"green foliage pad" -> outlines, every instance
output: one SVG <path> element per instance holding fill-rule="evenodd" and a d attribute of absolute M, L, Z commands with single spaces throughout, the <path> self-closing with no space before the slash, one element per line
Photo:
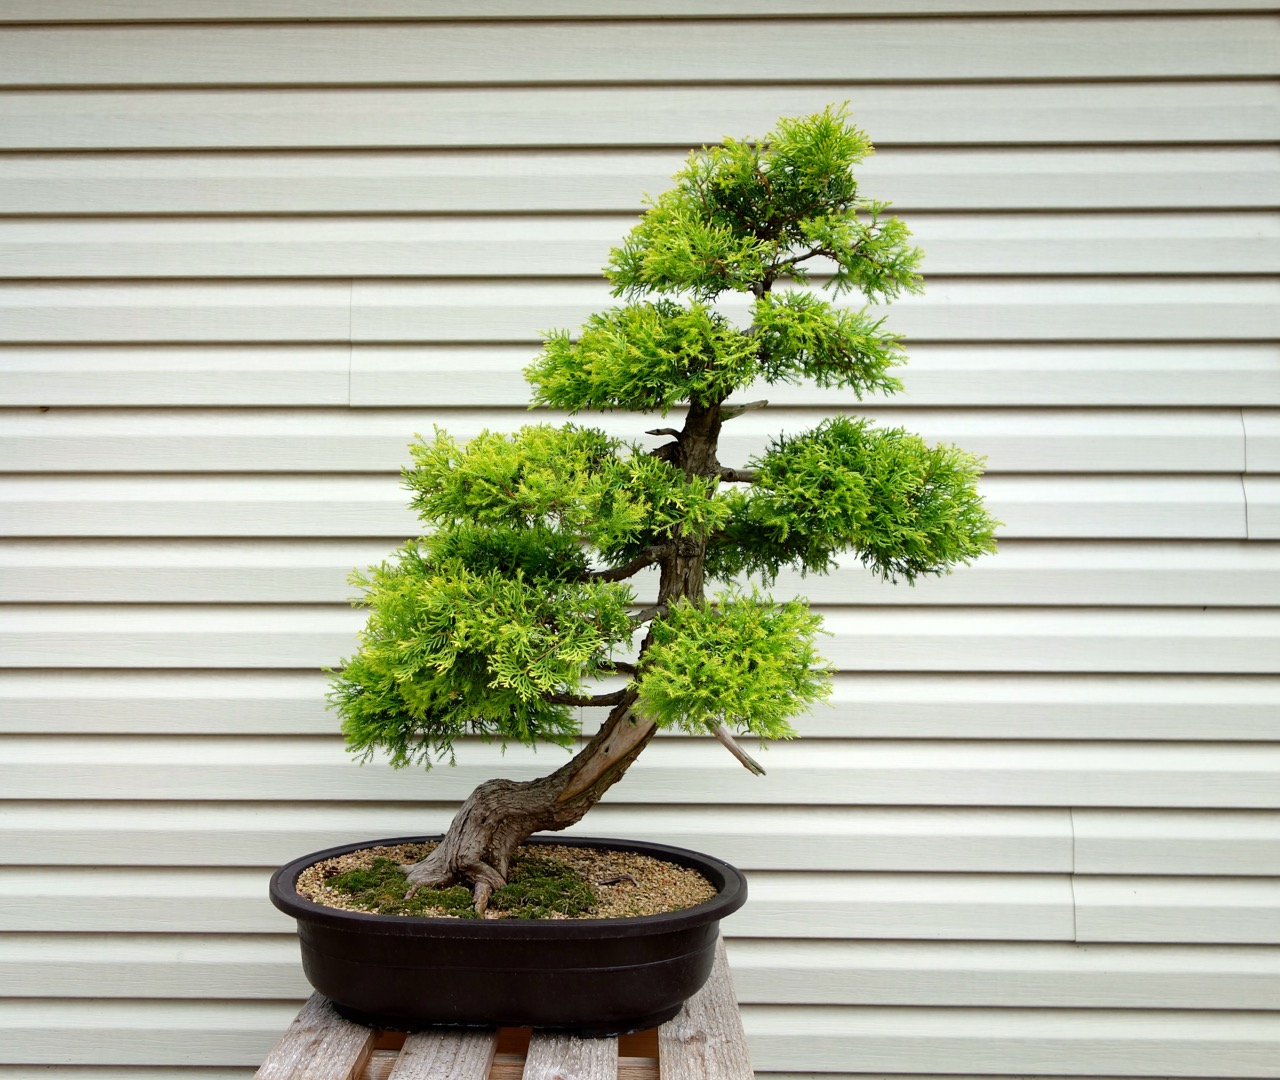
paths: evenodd
<path fill-rule="evenodd" d="M 357 653 L 333 676 L 332 695 L 351 749 L 366 755 L 384 749 L 395 766 L 452 759 L 455 740 L 472 735 L 507 743 L 571 745 L 578 736 L 577 705 L 619 703 L 624 675 L 626 706 L 662 727 L 724 738 L 726 728 L 768 739 L 792 736 L 791 719 L 826 696 L 829 673 L 816 648 L 821 620 L 804 604 L 731 589 L 709 601 L 703 583 L 751 575 L 770 585 L 782 572 L 827 573 L 853 558 L 890 582 L 940 574 L 994 549 L 995 526 L 977 491 L 982 462 L 952 446 L 932 446 L 913 434 L 842 414 L 774 440 L 753 462 L 719 462 L 720 425 L 742 412 L 730 398 L 757 385 L 802 382 L 862 395 L 896 392 L 903 348 L 876 306 L 920 289 L 920 253 L 885 203 L 863 197 L 853 170 L 873 149 L 841 107 L 782 121 L 761 139 L 732 139 L 696 152 L 613 252 L 605 273 L 620 304 L 592 315 L 578 331 L 554 330 L 527 371 L 535 404 L 569 412 L 617 409 L 664 415 L 684 409 L 684 427 L 651 430 L 669 442 L 651 451 L 587 425 L 530 424 L 510 434 L 487 431 L 463 444 L 441 431 L 416 443 L 405 479 L 426 534 L 356 578 L 370 615 Z"/>

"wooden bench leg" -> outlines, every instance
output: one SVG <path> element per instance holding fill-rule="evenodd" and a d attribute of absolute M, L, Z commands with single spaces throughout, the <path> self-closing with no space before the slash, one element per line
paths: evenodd
<path fill-rule="evenodd" d="M 658 1028 L 660 1080 L 753 1080 L 753 1073 L 744 1030 L 728 967 L 723 938 L 717 944 L 714 964 L 708 983 L 683 1006 L 678 1014 Z"/>

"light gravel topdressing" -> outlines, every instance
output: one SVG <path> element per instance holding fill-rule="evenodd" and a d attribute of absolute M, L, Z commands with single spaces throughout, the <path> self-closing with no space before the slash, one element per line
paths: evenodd
<path fill-rule="evenodd" d="M 652 915 L 691 907 L 715 897 L 717 889 L 697 871 L 634 852 L 584 847 L 532 844 L 519 847 L 516 857 L 534 855 L 567 863 L 590 882 L 599 900 L 592 914 L 578 918 L 613 918 Z M 406 865 L 423 859 L 435 848 L 435 842 L 421 843 L 370 847 L 321 861 L 306 868 L 297 878 L 297 893 L 315 903 L 347 911 L 363 911 L 347 895 L 327 887 L 327 879 L 350 870 L 371 867 L 375 858 L 389 858 Z M 511 917 L 502 912 L 488 911 L 484 918 L 493 919 Z"/>

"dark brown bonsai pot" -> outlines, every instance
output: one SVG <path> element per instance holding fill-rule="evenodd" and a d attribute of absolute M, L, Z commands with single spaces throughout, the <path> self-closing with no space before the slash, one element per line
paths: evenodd
<path fill-rule="evenodd" d="M 532 1026 L 600 1037 L 651 1027 L 675 1015 L 682 1003 L 701 988 L 710 973 L 720 920 L 743 906 L 747 890 L 744 875 L 727 863 L 690 850 L 653 843 L 577 837 L 534 836 L 530 843 L 597 847 L 637 852 L 699 871 L 719 890 L 714 898 L 691 908 L 652 916 L 569 920 L 470 920 L 357 913 L 321 906 L 298 895 L 294 884 L 303 870 L 315 863 L 366 847 L 421 842 L 439 837 L 396 838 L 348 844 L 303 856 L 278 870 L 271 879 L 270 896 L 276 907 L 297 919 L 304 971 L 309 981 L 346 1017 L 374 1027 L 412 1030 L 434 1025 L 475 1026 Z"/>

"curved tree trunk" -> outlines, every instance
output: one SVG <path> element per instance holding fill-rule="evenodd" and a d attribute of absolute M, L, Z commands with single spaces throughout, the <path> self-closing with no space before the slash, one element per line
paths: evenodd
<path fill-rule="evenodd" d="M 577 823 L 623 775 L 654 735 L 655 726 L 634 711 L 636 693 L 632 690 L 614 707 L 599 731 L 571 760 L 551 774 L 532 781 L 489 780 L 479 785 L 461 806 L 439 846 L 424 860 L 405 869 L 414 888 L 444 886 L 462 882 L 473 885 L 476 909 L 483 913 L 494 890 L 504 885 L 516 847 L 537 831 L 558 831 Z M 682 431 L 663 456 L 689 475 L 716 476 L 720 470 L 716 455 L 721 420 L 719 403 L 709 406 L 691 405 Z M 659 605 L 684 599 L 703 600 L 706 542 L 677 538 L 660 563 Z"/>

